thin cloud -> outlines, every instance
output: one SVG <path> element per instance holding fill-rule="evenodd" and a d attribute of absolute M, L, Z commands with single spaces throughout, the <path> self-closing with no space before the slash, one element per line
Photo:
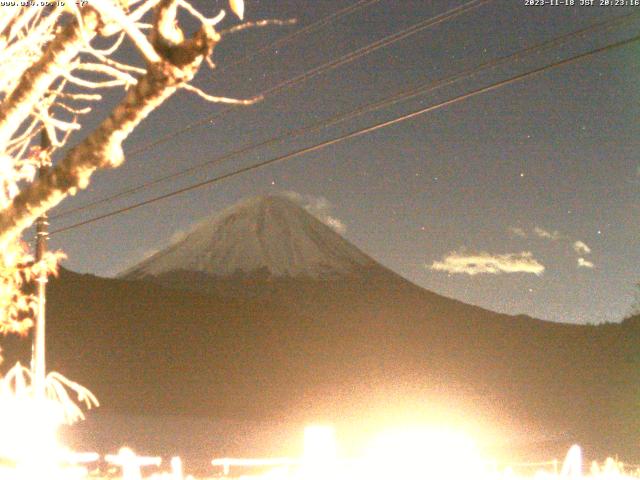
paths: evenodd
<path fill-rule="evenodd" d="M 560 241 L 569 243 L 579 258 L 577 259 L 578 267 L 587 268 L 594 268 L 594 263 L 583 257 L 591 253 L 591 248 L 584 242 L 580 240 L 572 241 L 569 236 L 563 234 L 556 230 L 551 231 L 538 226 L 535 226 L 531 231 L 518 227 L 512 227 L 507 228 L 509 233 L 512 237 L 528 238 L 531 235 L 545 240 L 549 240 L 553 242 Z"/>
<path fill-rule="evenodd" d="M 190 229 L 178 230 L 174 232 L 170 238 L 169 243 L 171 245 L 179 242 L 186 238 L 188 234 L 193 228 L 192 226 Z"/>
<path fill-rule="evenodd" d="M 585 242 L 579 240 L 575 242 L 574 241 L 573 247 L 574 251 L 579 254 L 582 255 L 591 253 L 591 249 L 590 248 Z"/>
<path fill-rule="evenodd" d="M 592 269 L 595 267 L 594 263 L 583 258 L 583 257 L 579 257 L 577 261 L 578 267 L 580 267 Z"/>
<path fill-rule="evenodd" d="M 442 261 L 435 261 L 430 267 L 432 270 L 473 275 L 485 273 L 489 274 L 510 273 L 531 273 L 536 275 L 540 275 L 544 272 L 545 268 L 539 261 L 534 258 L 531 252 L 525 251 L 518 253 L 494 254 L 483 252 L 472 254 L 453 251 L 445 256 Z"/>
<path fill-rule="evenodd" d="M 328 226 L 337 232 L 343 234 L 346 232 L 347 228 L 346 224 L 341 220 L 332 214 L 333 205 L 323 196 L 303 195 L 297 192 L 291 191 L 285 191 L 283 195 L 300 205 L 306 210 Z"/>
<path fill-rule="evenodd" d="M 183 228 L 174 231 L 167 242 L 153 253 L 154 254 L 163 249 L 169 246 L 174 245 L 182 241 L 191 233 L 196 230 L 203 225 L 210 223 L 212 217 L 205 217 L 191 223 L 187 226 Z M 146 258 L 151 255 L 148 255 Z"/>
<path fill-rule="evenodd" d="M 558 232 L 557 230 L 551 231 L 542 228 L 535 226 L 537 227 L 534 227 L 533 233 L 540 238 L 552 240 L 558 240 L 563 238 L 563 235 Z"/>
<path fill-rule="evenodd" d="M 326 224 L 337 232 L 340 233 L 345 233 L 347 228 L 345 224 L 339 219 L 335 217 L 331 216 L 325 216 L 323 221 Z"/>
<path fill-rule="evenodd" d="M 510 227 L 509 226 L 508 231 L 510 235 L 518 237 L 525 238 L 527 237 L 527 233 L 522 228 L 516 227 Z"/>

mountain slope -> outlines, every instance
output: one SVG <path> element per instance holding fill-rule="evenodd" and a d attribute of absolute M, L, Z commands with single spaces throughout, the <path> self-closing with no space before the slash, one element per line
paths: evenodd
<path fill-rule="evenodd" d="M 598 326 L 562 325 L 528 318 L 501 315 L 433 294 L 382 273 L 363 278 L 297 280 L 295 290 L 285 281 L 260 297 L 234 298 L 169 289 L 149 282 L 105 279 L 65 271 L 51 285 L 49 298 L 48 345 L 49 367 L 93 389 L 103 404 L 73 436 L 85 440 L 83 447 L 110 451 L 125 442 L 144 452 L 181 452 L 187 459 L 203 454 L 198 443 L 213 441 L 205 429 L 207 419 L 232 422 L 263 422 L 276 420 L 301 427 L 304 422 L 324 420 L 340 425 L 347 420 L 362 421 L 364 428 L 383 421 L 446 420 L 485 424 L 487 431 L 507 429 L 495 439 L 508 444 L 512 454 L 531 459 L 560 455 L 573 442 L 580 442 L 592 456 L 617 453 L 629 461 L 636 460 L 639 421 L 636 413 L 640 380 L 640 321 Z M 7 363 L 28 359 L 28 342 L 3 341 Z M 177 433 L 168 427 L 177 418 L 200 418 L 193 431 Z M 256 446 L 245 441 L 220 454 L 257 455 Z M 149 431 L 133 431 L 132 421 L 145 417 Z M 113 418 L 128 418 L 116 429 Z"/>
<path fill-rule="evenodd" d="M 306 276 L 313 278 L 323 278 L 336 275 L 353 273 L 359 269 L 373 265 L 374 261 L 291 200 L 280 196 L 263 196 L 246 200 L 203 222 L 183 239 L 123 273 L 124 278 L 135 279 L 181 271 L 198 272 L 211 276 L 222 277 L 234 275 L 249 275 L 257 271 L 278 277 Z"/>

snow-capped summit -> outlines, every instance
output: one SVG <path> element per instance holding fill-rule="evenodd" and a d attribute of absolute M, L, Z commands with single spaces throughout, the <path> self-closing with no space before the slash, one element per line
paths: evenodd
<path fill-rule="evenodd" d="M 299 277 L 322 278 L 335 275 L 352 273 L 362 268 L 377 265 L 373 260 L 303 208 L 286 197 L 273 195 L 255 197 L 245 200 L 202 222 L 181 240 L 145 260 L 122 274 L 126 278 L 154 277 L 174 272 L 196 272 L 218 277 L 237 275 L 249 275 L 258 272 L 280 277 Z"/>

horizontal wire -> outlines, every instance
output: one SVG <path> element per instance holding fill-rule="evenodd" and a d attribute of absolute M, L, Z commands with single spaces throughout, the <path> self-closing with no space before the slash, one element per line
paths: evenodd
<path fill-rule="evenodd" d="M 256 96 L 265 98 L 282 92 L 300 83 L 344 65 L 375 51 L 404 39 L 423 30 L 440 24 L 473 9 L 477 8 L 495 0 L 473 0 L 469 2 L 422 21 L 412 26 L 374 42 L 314 68 L 292 78 L 279 83 L 274 86 L 259 93 Z M 238 108 L 237 106 L 230 106 L 217 113 L 187 125 L 179 130 L 170 133 L 154 141 L 131 150 L 126 155 L 130 158 L 150 149 L 167 142 L 193 129 L 219 119 Z"/>
<path fill-rule="evenodd" d="M 335 125 L 370 111 L 376 110 L 453 84 L 461 80 L 471 78 L 481 71 L 491 69 L 508 62 L 517 61 L 522 57 L 535 52 L 540 52 L 564 43 L 574 38 L 583 36 L 603 28 L 607 30 L 640 17 L 640 12 L 625 15 L 594 24 L 577 31 L 552 39 L 505 56 L 500 57 L 433 82 L 429 82 L 401 92 L 391 97 L 375 102 L 360 106 L 353 110 L 316 123 L 312 125 L 289 131 L 282 135 L 232 151 L 207 161 L 126 189 L 106 197 L 101 198 L 89 203 L 60 213 L 51 217 L 52 220 L 62 218 L 141 191 L 163 182 L 183 176 L 203 168 L 207 168 L 253 150 L 269 146 Z"/>
<path fill-rule="evenodd" d="M 350 53 L 336 60 L 331 61 L 277 85 L 268 90 L 261 93 L 262 96 L 269 95 L 329 70 L 356 59 L 365 54 L 370 52 L 365 50 L 375 45 L 375 49 L 380 48 L 421 30 L 438 24 L 461 14 L 472 8 L 476 8 L 494 0 L 474 0 L 419 23 L 409 28 L 384 38 L 367 46 Z M 218 119 L 237 108 L 229 107 L 214 115 L 200 120 L 164 136 L 159 139 L 133 150 L 126 155 L 128 159 L 142 152 L 167 142 L 192 129 Z M 64 211 L 51 217 L 51 219 L 61 218 L 116 198 L 138 191 L 146 186 L 138 186 L 109 197 L 97 200 L 88 204 Z M 164 178 L 157 181 L 148 182 L 149 185 L 153 185 L 168 178 Z"/>
<path fill-rule="evenodd" d="M 225 71 L 237 65 L 244 63 L 249 60 L 256 57 L 261 54 L 285 45 L 297 37 L 318 29 L 333 20 L 336 20 L 363 8 L 379 2 L 381 0 L 361 0 L 357 2 L 322 18 L 273 42 L 238 59 L 230 63 L 226 63 L 222 66 L 214 71 L 216 77 Z"/>
<path fill-rule="evenodd" d="M 333 138 L 308 147 L 227 173 L 132 205 L 103 214 L 53 231 L 49 235 L 53 235 L 76 228 L 162 200 L 169 198 L 254 170 L 277 163 L 333 145 L 349 139 L 358 137 L 375 131 L 457 103 L 478 95 L 489 92 L 565 65 L 617 48 L 634 43 L 640 40 L 640 34 L 629 39 L 620 41 L 543 66 L 484 87 L 479 88 L 445 101 L 437 103 L 421 109 Z"/>

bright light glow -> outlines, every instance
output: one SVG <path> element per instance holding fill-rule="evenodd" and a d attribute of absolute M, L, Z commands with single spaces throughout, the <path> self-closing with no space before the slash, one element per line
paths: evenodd
<path fill-rule="evenodd" d="M 304 433 L 304 451 L 302 465 L 302 472 L 304 477 L 308 479 L 322 479 L 334 477 L 336 472 L 337 454 L 337 446 L 334 428 L 329 426 L 313 425 L 305 428 Z"/>
<path fill-rule="evenodd" d="M 561 471 L 561 476 L 568 479 L 576 480 L 582 478 L 582 453 L 580 447 L 577 445 L 573 445 L 569 450 L 567 454 L 566 458 Z"/>
<path fill-rule="evenodd" d="M 450 430 L 430 428 L 407 428 L 387 432 L 377 437 L 368 448 L 365 457 L 365 467 L 369 474 L 367 478 L 412 478 L 419 477 L 445 479 L 458 479 L 462 480 L 471 477 L 479 478 L 485 475 L 484 464 L 472 440 L 464 434 Z"/>
<path fill-rule="evenodd" d="M 105 460 L 110 463 L 121 467 L 122 471 L 122 480 L 142 480 L 141 469 L 142 466 L 159 466 L 161 463 L 161 457 L 144 457 L 136 455 L 129 447 L 122 447 L 119 451 L 117 455 L 106 455 Z"/>
<path fill-rule="evenodd" d="M 174 480 L 182 480 L 183 478 L 183 468 L 182 461 L 180 457 L 173 457 L 170 462 L 171 468 L 171 473 L 173 477 Z"/>
<path fill-rule="evenodd" d="M 45 398 L 41 399 L 35 399 L 20 377 L 16 377 L 13 386 L 3 382 L 0 391 L 0 423 L 1 427 L 0 440 L 0 458 L 10 462 L 15 465 L 15 478 L 35 478 L 44 473 L 50 478 L 62 450 L 57 441 L 57 431 L 63 420 L 63 412 L 56 403 Z"/>
<path fill-rule="evenodd" d="M 347 459 L 339 457 L 335 433 L 332 427 L 315 425 L 306 428 L 304 434 L 304 455 L 300 458 L 223 458 L 212 461 L 213 466 L 224 466 L 224 478 L 248 480 L 409 480 L 418 479 L 449 480 L 639 480 L 640 471 L 636 466 L 632 470 L 620 462 L 609 458 L 602 464 L 592 462 L 589 475 L 583 473 L 582 453 L 577 444 L 570 448 L 562 465 L 555 461 L 513 465 L 499 468 L 495 463 L 482 459 L 472 439 L 459 431 L 442 428 L 407 428 L 391 430 L 378 435 L 367 447 L 362 456 Z M 122 480 L 195 480 L 193 476 L 184 474 L 182 460 L 178 457 L 171 458 L 169 471 L 157 471 L 143 477 L 140 467 L 159 467 L 162 462 L 161 457 L 144 457 L 123 446 L 116 455 L 105 455 L 104 460 L 121 469 L 120 476 L 113 476 L 113 470 L 105 477 L 97 477 L 79 464 L 95 462 L 101 457 L 95 453 L 75 453 L 63 450 L 55 440 L 55 432 L 64 417 L 55 402 L 47 401 L 41 404 L 28 397 L 16 395 L 22 388 L 16 388 L 13 397 L 2 397 L 1 401 L 6 410 L 0 410 L 0 480 L 77 480 L 95 478 L 116 478 Z M 228 470 L 232 467 L 272 467 L 269 471 L 256 475 L 239 474 Z M 34 436 L 34 431 L 43 436 Z"/>
<path fill-rule="evenodd" d="M 304 462 L 312 465 L 323 464 L 330 462 L 335 462 L 337 458 L 337 444 L 333 427 L 327 426 L 313 425 L 305 428 L 304 433 Z"/>
<path fill-rule="evenodd" d="M 23 479 L 61 479 L 84 478 L 87 470 L 76 465 L 89 458 L 96 459 L 91 455 L 77 458 L 58 444 L 57 437 L 58 428 L 65 422 L 71 422 L 82 416 L 82 412 L 69 396 L 67 389 L 76 393 L 81 401 L 86 401 L 90 407 L 98 402 L 89 391 L 60 375 L 53 372 L 46 377 L 46 396 L 42 397 L 35 395 L 30 370 L 18 363 L 0 378 L 0 478 Z"/>
<path fill-rule="evenodd" d="M 25 398 L 15 397 L 13 398 L 4 398 L 0 403 L 0 423 L 2 427 L 2 433 L 0 437 L 0 457 L 10 459 L 20 464 L 33 462 L 36 458 L 43 461 L 50 460 L 52 456 L 57 456 L 61 451 L 56 438 L 57 429 L 61 422 L 62 414 L 55 404 L 47 400 L 38 401 L 29 397 Z"/>

